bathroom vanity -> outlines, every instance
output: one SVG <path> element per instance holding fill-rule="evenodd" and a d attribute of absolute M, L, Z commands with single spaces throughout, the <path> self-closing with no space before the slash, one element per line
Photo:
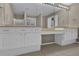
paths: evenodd
<path fill-rule="evenodd" d="M 53 34 L 54 36 L 54 41 L 52 42 L 47 43 L 43 43 L 43 45 L 45 45 L 55 43 L 61 46 L 70 45 L 68 44 L 76 43 L 76 39 L 78 38 L 78 29 L 76 28 L 71 27 L 73 28 L 69 27 L 66 27 L 68 28 L 60 28 L 48 29 L 44 29 L 42 30 L 42 34 L 40 35 L 48 35 Z M 52 39 L 53 41 L 53 38 Z"/>
<path fill-rule="evenodd" d="M 60 45 L 61 46 L 67 45 L 71 44 L 76 43 L 76 39 L 78 38 L 78 29 L 76 28 L 70 28 L 66 27 L 68 28 L 64 28 L 64 30 L 62 34 L 56 34 L 55 36 L 55 40 L 56 44 Z"/>
<path fill-rule="evenodd" d="M 42 29 L 39 27 L 33 27 L 19 26 L 0 26 L 0 55 L 18 55 L 26 53 L 28 53 L 36 51 L 40 51 L 42 43 L 42 37 L 41 39 L 42 35 L 56 34 L 55 35 L 55 41 L 54 42 L 59 45 L 62 46 L 74 43 L 76 43 L 77 35 L 77 28 L 61 28 L 47 29 Z"/>
<path fill-rule="evenodd" d="M 19 55 L 23 53 L 27 53 L 31 52 L 38 51 L 40 50 L 41 40 L 41 29 L 38 27 L 31 27 L 21 26 L 23 27 L 19 26 L 8 26 L 4 27 L 5 26 L 1 27 L 0 28 L 0 55 Z"/>

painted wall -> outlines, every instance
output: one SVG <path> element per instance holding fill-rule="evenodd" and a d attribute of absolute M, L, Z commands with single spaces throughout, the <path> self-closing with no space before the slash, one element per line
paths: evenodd
<path fill-rule="evenodd" d="M 36 22 L 36 26 L 39 27 L 41 27 L 41 16 L 39 16 L 41 15 L 37 16 Z"/>
<path fill-rule="evenodd" d="M 74 3 L 70 6 L 70 10 L 67 10 L 63 9 L 60 11 L 54 14 L 57 15 L 58 15 L 59 19 L 58 24 L 59 22 L 59 26 L 78 26 L 79 28 L 79 19 L 78 21 L 79 17 L 79 3 Z"/>
<path fill-rule="evenodd" d="M 43 16 L 43 26 L 41 27 L 46 28 L 47 28 L 47 23 L 48 17 L 47 16 Z"/>
<path fill-rule="evenodd" d="M 14 18 L 13 13 L 11 7 L 12 6 L 8 3 L 0 3 L 1 6 L 2 4 L 2 8 L 0 8 L 0 25 L 2 26 L 3 25 L 12 24 L 13 18 Z"/>
<path fill-rule="evenodd" d="M 3 3 L 0 3 L 0 6 L 2 6 L 2 8 L 0 8 L 0 26 L 3 25 L 4 25 L 4 7 Z"/>
<path fill-rule="evenodd" d="M 5 6 L 5 24 L 12 24 L 13 22 L 14 17 L 13 14 L 11 6 L 9 3 L 5 3 L 4 8 Z"/>
<path fill-rule="evenodd" d="M 70 12 L 70 16 L 69 14 L 70 18 L 69 16 L 70 21 L 70 25 L 74 26 L 78 26 L 79 28 L 79 3 L 75 3 L 73 4 L 72 4 Z"/>
<path fill-rule="evenodd" d="M 69 22 L 68 17 L 68 11 L 64 9 L 62 9 L 62 10 L 54 14 L 57 15 L 58 15 L 58 23 L 59 25 L 57 26 L 63 26 L 68 25 Z"/>

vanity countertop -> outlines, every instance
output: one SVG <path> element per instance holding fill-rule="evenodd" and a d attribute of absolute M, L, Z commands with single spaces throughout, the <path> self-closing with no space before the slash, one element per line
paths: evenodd
<path fill-rule="evenodd" d="M 79 26 L 72 25 L 74 26 L 70 25 L 66 25 L 64 26 L 58 26 L 55 28 L 79 28 Z"/>
<path fill-rule="evenodd" d="M 64 28 L 43 28 L 42 31 L 60 31 L 64 30 Z"/>
<path fill-rule="evenodd" d="M 74 26 L 68 25 L 70 26 L 66 25 L 64 26 L 57 26 L 54 28 L 44 28 L 41 30 L 51 31 L 56 29 L 61 30 L 63 30 L 63 28 L 79 28 L 79 26 Z M 29 27 L 34 28 L 38 26 L 32 26 L 20 25 L 16 25 L 11 24 L 7 25 L 1 25 L 0 27 Z"/>
<path fill-rule="evenodd" d="M 61 28 L 49 28 L 51 29 L 47 28 L 43 28 L 42 31 L 41 35 L 42 33 L 42 35 L 53 34 L 63 34 L 63 30 L 65 29 Z"/>
<path fill-rule="evenodd" d="M 35 28 L 37 26 L 31 26 L 19 25 L 2 25 L 4 26 L 0 26 L 1 27 L 24 27 L 31 28 Z"/>

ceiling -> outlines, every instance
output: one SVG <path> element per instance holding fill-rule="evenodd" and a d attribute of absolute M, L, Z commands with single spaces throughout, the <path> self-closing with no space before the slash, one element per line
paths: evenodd
<path fill-rule="evenodd" d="M 11 3 L 14 15 L 24 15 L 24 12 L 26 12 L 26 15 L 31 16 L 37 16 L 41 14 L 43 16 L 45 16 L 50 15 L 50 14 L 60 10 L 60 9 L 52 6 L 40 3 L 12 3 L 12 5 Z"/>

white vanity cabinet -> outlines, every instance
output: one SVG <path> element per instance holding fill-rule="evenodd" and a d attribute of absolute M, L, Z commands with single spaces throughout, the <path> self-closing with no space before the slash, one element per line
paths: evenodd
<path fill-rule="evenodd" d="M 20 27 L 22 28 L 18 27 L 20 28 L 12 27 L 10 28 L 8 27 L 4 28 L 0 28 L 0 55 L 17 55 L 25 53 L 27 53 L 35 51 L 39 51 L 40 50 L 41 40 L 41 33 L 40 30 L 41 32 L 40 28 L 30 28 Z"/>
<path fill-rule="evenodd" d="M 76 39 L 79 38 L 76 36 L 78 36 L 77 32 L 78 34 L 77 30 L 78 32 L 77 28 L 65 28 L 63 32 L 64 33 L 60 35 L 60 34 L 55 35 L 55 42 L 60 45 L 62 46 L 74 43 L 76 43 Z"/>
<path fill-rule="evenodd" d="M 39 51 L 40 50 L 41 42 L 41 34 L 40 30 L 41 32 L 40 28 L 33 28 L 31 29 L 26 29 L 25 36 L 25 47 L 27 47 L 28 52 Z M 29 32 L 29 30 L 30 30 L 30 31 Z M 28 32 L 27 33 L 27 31 L 28 31 Z"/>

